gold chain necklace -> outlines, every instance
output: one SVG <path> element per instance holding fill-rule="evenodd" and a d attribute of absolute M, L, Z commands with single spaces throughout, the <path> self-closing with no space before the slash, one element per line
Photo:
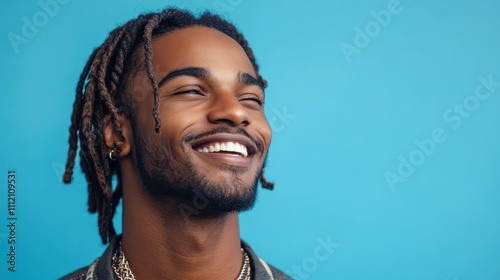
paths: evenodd
<path fill-rule="evenodd" d="M 130 269 L 129 264 L 127 260 L 121 247 L 121 241 L 118 249 L 114 253 L 112 257 L 112 267 L 119 280 L 135 280 L 135 277 Z M 243 256 L 243 264 L 239 274 L 236 280 L 250 280 L 251 270 L 250 264 L 250 260 L 248 255 L 242 247 L 241 249 Z"/>

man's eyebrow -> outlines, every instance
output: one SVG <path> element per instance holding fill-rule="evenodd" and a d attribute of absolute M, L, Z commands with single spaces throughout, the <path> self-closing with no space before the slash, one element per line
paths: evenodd
<path fill-rule="evenodd" d="M 264 87 L 262 83 L 257 79 L 251 75 L 247 73 L 241 72 L 240 71 L 237 75 L 237 81 L 240 83 L 247 85 L 255 85 L 259 87 L 264 91 Z"/>
<path fill-rule="evenodd" d="M 185 68 L 177 69 L 172 71 L 169 73 L 159 81 L 158 86 L 160 87 L 166 83 L 180 76 L 190 76 L 198 78 L 205 78 L 209 76 L 210 76 L 210 71 L 207 69 L 199 67 L 187 67 Z"/>

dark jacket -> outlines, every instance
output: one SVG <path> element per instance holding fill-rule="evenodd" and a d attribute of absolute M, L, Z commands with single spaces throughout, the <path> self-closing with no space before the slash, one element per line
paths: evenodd
<path fill-rule="evenodd" d="M 90 265 L 79 269 L 59 279 L 62 280 L 113 280 L 117 279 L 115 274 L 111 266 L 111 260 L 113 253 L 118 245 L 121 238 L 121 236 L 116 236 L 111 242 L 101 257 L 97 259 Z M 292 278 L 270 265 L 266 264 L 262 259 L 258 258 L 248 244 L 242 241 L 242 246 L 248 254 L 250 259 L 251 265 L 252 279 L 257 280 L 287 280 Z"/>

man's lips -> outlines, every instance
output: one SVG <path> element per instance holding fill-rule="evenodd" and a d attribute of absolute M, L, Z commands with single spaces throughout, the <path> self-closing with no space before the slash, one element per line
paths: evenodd
<path fill-rule="evenodd" d="M 214 153 L 227 154 L 238 155 L 241 157 L 247 157 L 255 155 L 256 148 L 254 144 L 248 138 L 241 135 L 235 134 L 222 133 L 209 136 L 202 138 L 196 141 L 192 144 L 192 148 L 198 152 L 207 153 Z"/>

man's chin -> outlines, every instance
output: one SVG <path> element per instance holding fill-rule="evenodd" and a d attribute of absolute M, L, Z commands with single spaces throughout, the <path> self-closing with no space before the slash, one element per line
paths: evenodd
<path fill-rule="evenodd" d="M 199 213 L 217 211 L 226 213 L 229 212 L 240 212 L 252 209 L 255 203 L 256 199 L 258 176 L 259 172 L 255 172 L 243 171 L 239 169 L 234 170 L 231 168 L 226 169 L 220 168 L 216 170 L 207 170 L 196 165 L 189 159 L 185 165 L 181 166 L 173 166 L 167 161 L 161 158 L 151 161 L 145 161 L 143 157 L 138 154 L 139 169 L 142 181 L 147 191 L 153 199 L 158 199 L 170 197 L 179 198 L 185 203 L 192 206 L 195 213 Z M 156 154 L 149 154 L 149 158 L 155 158 Z"/>
<path fill-rule="evenodd" d="M 218 211 L 223 213 L 248 211 L 254 207 L 256 200 L 256 193 L 257 189 L 254 187 L 248 187 L 247 192 L 231 193 L 224 192 L 222 188 L 215 189 L 211 188 L 193 188 L 190 196 L 184 198 L 192 202 L 192 204 L 200 213 L 207 212 L 214 212 Z"/>
<path fill-rule="evenodd" d="M 233 212 L 242 212 L 250 210 L 254 207 L 256 201 L 255 196 L 251 198 L 230 198 L 222 199 L 216 198 L 218 199 L 209 200 L 208 203 L 207 209 L 209 209 L 226 213 Z"/>
<path fill-rule="evenodd" d="M 176 198 L 182 200 L 181 204 L 188 206 L 192 211 L 200 215 L 214 213 L 218 212 L 222 213 L 237 212 L 242 212 L 250 210 L 254 207 L 256 201 L 257 191 L 257 186 L 249 186 L 241 187 L 237 190 L 228 190 L 229 186 L 222 186 L 204 185 L 203 187 L 199 185 L 193 186 L 185 186 L 181 188 L 168 184 L 145 184 L 147 190 L 153 199 L 172 198 Z"/>

